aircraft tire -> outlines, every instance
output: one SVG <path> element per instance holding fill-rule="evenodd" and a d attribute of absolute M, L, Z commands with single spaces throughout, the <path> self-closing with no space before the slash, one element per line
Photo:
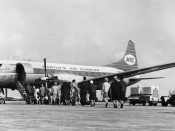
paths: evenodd
<path fill-rule="evenodd" d="M 133 101 L 132 105 L 135 106 L 135 103 Z"/>
<path fill-rule="evenodd" d="M 152 102 L 149 102 L 149 106 L 152 106 Z"/>
<path fill-rule="evenodd" d="M 157 103 L 154 103 L 154 106 L 157 106 Z"/>

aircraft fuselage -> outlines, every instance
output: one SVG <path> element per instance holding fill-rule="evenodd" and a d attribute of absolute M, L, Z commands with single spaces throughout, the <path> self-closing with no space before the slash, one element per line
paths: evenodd
<path fill-rule="evenodd" d="M 17 61 L 16 61 L 1 61 L 0 64 L 0 87 L 3 88 L 14 88 L 17 81 L 22 81 L 22 82 L 34 84 L 36 79 L 37 79 L 41 78 L 45 76 L 44 65 L 44 63 L 40 62 Z M 122 72 L 122 70 L 110 67 L 92 66 L 75 65 L 65 64 L 47 63 L 46 67 L 47 71 L 47 75 L 48 74 L 52 76 L 57 76 L 59 80 L 70 81 L 74 80 L 75 78 L 77 82 L 82 81 L 83 77 L 85 76 L 88 78 L 92 78 L 107 75 L 115 73 Z"/>

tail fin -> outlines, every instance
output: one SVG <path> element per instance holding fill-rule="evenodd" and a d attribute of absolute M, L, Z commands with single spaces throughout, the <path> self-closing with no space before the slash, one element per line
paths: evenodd
<path fill-rule="evenodd" d="M 137 69 L 138 69 L 138 66 L 136 54 L 135 47 L 134 43 L 130 40 L 129 40 L 126 52 L 124 56 L 120 61 L 113 63 L 112 63 L 106 66 L 112 67 L 126 71 Z"/>

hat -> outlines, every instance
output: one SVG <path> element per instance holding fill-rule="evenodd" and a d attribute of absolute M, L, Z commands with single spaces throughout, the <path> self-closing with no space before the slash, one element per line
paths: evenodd
<path fill-rule="evenodd" d="M 91 80 L 90 83 L 93 84 L 93 80 Z"/>
<path fill-rule="evenodd" d="M 118 79 L 118 77 L 116 76 L 114 76 L 114 79 Z"/>
<path fill-rule="evenodd" d="M 107 82 L 108 80 L 108 78 L 106 78 L 103 80 Z"/>

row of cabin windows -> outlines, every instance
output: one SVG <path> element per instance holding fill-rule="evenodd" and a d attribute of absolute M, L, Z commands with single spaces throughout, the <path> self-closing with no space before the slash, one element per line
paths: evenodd
<path fill-rule="evenodd" d="M 107 75 L 111 74 L 110 73 L 106 73 L 96 72 L 92 72 L 78 71 L 73 71 L 59 70 L 60 71 L 56 70 L 51 70 L 47 69 L 47 74 L 62 73 L 75 74 L 75 75 L 86 76 L 97 77 Z M 39 69 L 35 70 L 34 68 L 34 72 L 37 72 L 35 73 L 40 74 L 44 72 L 44 69 L 41 69 L 37 70 Z"/>

